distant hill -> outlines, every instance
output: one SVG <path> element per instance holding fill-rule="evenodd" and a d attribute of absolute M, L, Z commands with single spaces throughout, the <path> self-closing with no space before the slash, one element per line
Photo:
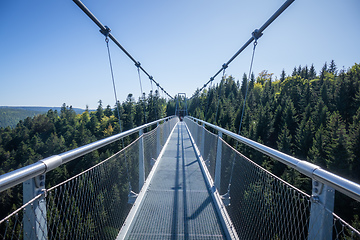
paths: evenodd
<path fill-rule="evenodd" d="M 28 117 L 34 117 L 35 115 L 42 114 L 47 112 L 51 109 L 55 111 L 56 109 L 60 114 L 61 107 L 34 107 L 22 106 L 16 107 L 4 106 L 0 106 L 0 128 L 2 127 L 4 128 L 10 126 L 8 127 L 14 128 L 20 120 L 22 120 Z M 84 109 L 74 108 L 72 109 L 78 114 L 80 114 L 85 111 Z"/>

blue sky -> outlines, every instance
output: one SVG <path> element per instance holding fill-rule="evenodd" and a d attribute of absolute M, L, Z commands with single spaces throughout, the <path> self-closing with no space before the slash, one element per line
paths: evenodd
<path fill-rule="evenodd" d="M 71 0 L 52 1 L 2 0 L 0 6 L 0 106 L 43 106 L 58 107 L 64 103 L 81 108 L 96 108 L 100 99 L 106 105 L 115 103 L 105 41 L 98 28 Z M 127 50 L 172 96 L 180 92 L 190 96 L 216 73 L 250 37 L 253 30 L 260 27 L 286 0 L 254 0 L 250 1 L 232 0 L 217 1 L 213 0 L 184 0 L 180 1 L 148 0 L 83 0 L 83 2 L 103 24 L 110 27 L 114 36 Z M 314 64 L 318 73 L 325 61 L 330 62 L 333 58 L 339 69 L 351 67 L 355 63 L 360 63 L 360 33 L 359 29 L 360 17 L 360 0 L 296 0 L 289 8 L 264 31 L 264 35 L 260 38 L 255 55 L 253 71 L 256 75 L 264 69 L 279 76 L 283 67 L 287 74 L 291 74 L 294 66 Z M 110 47 L 113 60 L 115 78 L 119 100 L 124 102 L 129 92 L 139 97 L 140 89 L 136 66 L 111 42 Z M 249 47 L 232 62 L 225 73 L 239 79 L 249 70 L 252 47 Z M 151 89 L 149 79 L 141 74 L 144 91 L 148 93 Z M 215 79 L 215 83 L 220 82 L 220 76 Z"/>

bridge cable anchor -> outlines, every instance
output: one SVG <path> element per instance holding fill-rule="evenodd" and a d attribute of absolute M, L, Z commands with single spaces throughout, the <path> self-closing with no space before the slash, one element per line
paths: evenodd
<path fill-rule="evenodd" d="M 221 198 L 221 199 L 223 203 L 226 207 L 231 205 L 231 200 L 230 202 L 231 198 L 230 193 L 231 182 L 229 182 L 227 192 L 219 197 Z"/>
<path fill-rule="evenodd" d="M 135 202 L 138 196 L 138 194 L 133 191 L 132 191 L 130 183 L 129 182 L 130 187 L 129 188 L 128 200 L 128 204 L 129 204 L 133 205 Z"/>
<path fill-rule="evenodd" d="M 105 28 L 106 29 L 101 29 L 99 30 L 101 34 L 102 33 L 106 38 L 105 41 L 108 42 L 109 40 L 108 39 L 109 33 L 110 35 L 111 30 L 108 26 L 104 26 Z"/>

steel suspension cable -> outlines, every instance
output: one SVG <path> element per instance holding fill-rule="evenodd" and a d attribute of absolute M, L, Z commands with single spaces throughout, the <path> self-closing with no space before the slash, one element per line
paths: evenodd
<path fill-rule="evenodd" d="M 113 86 L 113 88 L 115 100 L 117 107 L 117 111 L 119 123 L 119 128 L 121 133 L 122 131 L 122 129 L 120 117 L 119 102 L 117 96 L 115 83 L 113 71 L 111 56 L 109 46 L 109 38 L 108 40 L 107 36 L 105 40 L 107 48 L 108 56 L 110 67 L 111 74 Z"/>
<path fill-rule="evenodd" d="M 226 67 L 244 50 L 255 40 L 255 41 L 259 39 L 263 34 L 262 32 L 283 12 L 296 0 L 288 0 L 267 20 L 259 29 L 255 29 L 252 33 L 252 35 L 250 39 L 232 56 L 229 61 L 225 64 L 222 66 L 226 65 Z M 212 77 L 211 77 L 209 81 L 205 83 L 203 87 L 200 88 L 199 92 L 200 92 L 217 76 L 223 71 L 223 67 Z M 189 99 L 191 99 L 198 94 L 194 95 Z"/>
<path fill-rule="evenodd" d="M 218 109 L 220 104 L 220 98 L 222 87 L 222 81 L 225 81 L 225 71 L 227 67 L 227 65 L 226 67 L 224 63 L 223 67 L 223 71 L 222 80 L 220 83 L 219 90 L 218 99 L 216 111 L 215 120 L 215 124 L 217 124 Z"/>
<path fill-rule="evenodd" d="M 206 111 L 205 119 L 209 111 L 210 105 L 210 93 L 212 85 L 212 81 L 211 80 L 208 90 L 208 99 L 207 108 L 205 109 Z"/>
<path fill-rule="evenodd" d="M 115 101 L 116 101 L 116 105 L 118 117 L 119 126 L 120 134 L 122 131 L 121 119 L 120 110 L 120 104 L 117 97 L 116 89 L 113 71 L 112 63 L 109 45 L 109 40 L 107 36 L 106 36 L 105 40 L 107 48 L 108 56 L 110 67 L 111 74 L 113 86 Z M 125 160 L 125 164 L 127 173 L 127 177 L 128 183 L 129 191 L 130 193 L 132 189 L 130 180 L 129 175 L 128 163 L 127 162 L 126 154 L 124 154 Z M 122 149 L 124 149 L 124 140 L 123 138 L 121 139 L 122 145 Z"/>
<path fill-rule="evenodd" d="M 138 63 L 130 53 L 126 51 L 126 50 L 117 40 L 110 32 L 111 31 L 109 27 L 103 25 L 90 11 L 80 0 L 73 0 L 73 1 L 89 18 L 100 28 L 100 32 L 107 37 L 109 37 L 125 54 L 133 61 L 135 65 Z M 158 84 L 153 78 L 145 69 L 140 66 L 139 68 L 149 77 L 152 82 L 153 80 L 155 84 Z M 165 91 L 164 91 L 172 100 L 174 98 L 170 95 Z"/>
<path fill-rule="evenodd" d="M 249 72 L 248 78 L 246 84 L 246 88 L 244 100 L 242 112 L 240 122 L 238 131 L 238 135 L 240 135 L 242 123 L 244 113 L 245 109 L 245 108 L 247 97 L 249 86 L 249 80 L 251 77 L 253 63 L 255 51 L 257 45 L 257 41 L 254 42 L 254 43 L 252 55 L 250 67 Z"/>
<path fill-rule="evenodd" d="M 141 96 L 140 94 L 140 99 L 142 99 L 143 108 L 144 116 L 145 123 L 147 123 L 146 113 L 145 96 L 142 88 L 142 84 L 140 70 L 140 62 L 137 62 L 137 64 L 135 64 L 137 68 L 138 75 L 140 86 Z"/>
<path fill-rule="evenodd" d="M 252 72 L 252 68 L 253 64 L 255 51 L 257 44 L 257 39 L 254 43 L 251 60 L 250 65 L 249 74 L 248 78 L 246 82 L 246 88 L 244 100 L 242 112 L 240 122 L 238 131 L 238 135 L 240 135 L 242 122 L 245 109 L 246 102 L 249 86 L 249 82 L 250 76 Z M 235 162 L 235 156 L 234 156 L 232 164 L 232 166 L 230 174 L 229 182 L 228 186 L 228 190 L 227 194 L 230 194 L 230 188 L 232 180 L 234 168 Z M 238 145 L 238 141 L 236 141 L 235 151 L 236 150 L 237 150 Z"/>

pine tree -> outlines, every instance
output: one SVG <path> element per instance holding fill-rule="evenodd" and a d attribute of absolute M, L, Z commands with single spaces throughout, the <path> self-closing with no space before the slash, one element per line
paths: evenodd
<path fill-rule="evenodd" d="M 331 60 L 329 67 L 328 72 L 334 74 L 332 75 L 337 75 L 337 68 L 335 63 L 334 60 Z"/>
<path fill-rule="evenodd" d="M 283 126 L 285 126 L 286 125 L 290 132 L 291 137 L 292 136 L 295 136 L 297 126 L 296 111 L 296 110 L 292 101 L 289 97 L 286 100 L 284 109 L 283 114 Z"/>
<path fill-rule="evenodd" d="M 309 151 L 309 153 L 307 159 L 311 162 L 323 168 L 326 168 L 326 162 L 327 154 L 325 148 L 326 144 L 325 139 L 325 130 L 322 124 L 318 129 L 315 134 L 315 136 L 313 139 L 313 144 Z"/>
<path fill-rule="evenodd" d="M 328 130 L 326 136 L 325 142 L 327 142 L 325 149 L 327 155 L 326 164 L 329 169 L 334 172 L 343 176 L 349 175 L 350 171 L 351 161 L 349 147 L 349 140 L 348 135 L 346 131 L 345 125 L 341 118 L 340 114 L 338 112 L 334 112 L 330 117 L 328 125 Z"/>
<path fill-rule="evenodd" d="M 245 96 L 246 92 L 247 84 L 248 84 L 248 80 L 246 75 L 244 72 L 242 79 L 241 90 L 242 96 Z"/>
<path fill-rule="evenodd" d="M 320 87 L 323 83 L 324 77 L 325 77 L 325 73 L 328 72 L 327 65 L 326 61 L 325 64 L 324 64 L 320 73 L 319 80 L 320 78 Z"/>
<path fill-rule="evenodd" d="M 104 115 L 104 111 L 102 105 L 102 100 L 99 100 L 98 103 L 99 103 L 96 113 L 96 115 L 98 119 L 98 121 L 102 121 L 101 120 Z"/>
<path fill-rule="evenodd" d="M 314 65 L 312 64 L 309 71 L 309 77 L 310 81 L 311 79 L 315 79 L 316 77 L 316 73 Z"/>
<path fill-rule="evenodd" d="M 280 82 L 283 82 L 285 80 L 286 76 L 285 70 L 283 69 L 280 76 Z"/>
<path fill-rule="evenodd" d="M 360 171 L 360 106 L 355 116 L 353 118 L 353 122 L 350 128 L 350 146 L 352 162 L 352 176 L 358 183 L 360 180 L 360 175 L 358 174 Z"/>
<path fill-rule="evenodd" d="M 110 105 L 107 105 L 106 109 L 104 111 L 104 115 L 108 117 L 112 116 L 113 114 L 112 110 Z"/>
<path fill-rule="evenodd" d="M 292 155 L 293 151 L 292 150 L 292 137 L 288 128 L 286 124 L 285 124 L 282 129 L 280 134 L 279 135 L 277 143 L 277 146 L 278 150 L 282 152 L 287 154 Z"/>
<path fill-rule="evenodd" d="M 296 137 L 295 135 L 296 145 L 296 156 L 302 159 L 306 159 L 306 158 L 311 147 L 313 143 L 313 137 L 314 125 L 311 119 L 306 120 L 304 118 L 297 130 Z"/>

